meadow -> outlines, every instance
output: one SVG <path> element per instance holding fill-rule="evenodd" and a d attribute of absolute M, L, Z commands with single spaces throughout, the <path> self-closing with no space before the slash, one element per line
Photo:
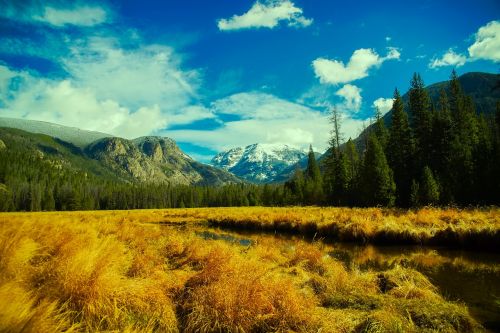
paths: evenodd
<path fill-rule="evenodd" d="M 216 208 L 161 210 L 17 213 L 0 213 L 0 332 L 90 332 L 99 331 L 132 332 L 479 332 L 485 331 L 464 303 L 448 301 L 424 274 L 404 263 L 408 257 L 395 255 L 391 267 L 386 269 L 358 269 L 365 261 L 377 261 L 377 253 L 360 253 L 351 266 L 329 254 L 328 243 L 315 241 L 290 243 L 271 237 L 252 236 L 249 243 L 201 237 L 199 232 L 211 225 L 265 231 L 284 231 L 334 239 L 368 242 L 388 239 L 392 242 L 414 240 L 424 243 L 438 240 L 437 235 L 444 232 L 454 245 L 474 245 L 473 240 L 499 236 L 500 216 L 498 209 L 484 210 L 426 209 L 410 212 L 383 209 L 304 208 Z M 419 256 L 415 262 L 429 266 L 444 260 L 429 252 Z M 479 265 L 464 261 L 448 263 L 471 270 L 484 269 Z"/>

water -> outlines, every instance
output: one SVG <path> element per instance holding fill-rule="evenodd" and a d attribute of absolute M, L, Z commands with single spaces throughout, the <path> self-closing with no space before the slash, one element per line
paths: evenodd
<path fill-rule="evenodd" d="M 349 243 L 330 243 L 323 246 L 325 253 L 344 263 L 348 269 L 374 270 L 379 271 L 390 269 L 398 265 L 415 269 L 426 275 L 433 284 L 438 287 L 440 292 L 446 299 L 465 303 L 473 316 L 488 329 L 495 332 L 500 332 L 500 253 L 492 253 L 413 246 L 384 246 L 360 245 Z M 286 246 L 293 246 L 300 242 L 321 242 L 321 240 L 313 240 L 298 236 L 240 231 L 235 232 L 199 225 L 194 228 L 183 226 L 183 231 L 192 231 L 199 237 L 209 240 L 220 240 L 246 247 L 251 246 L 264 239 L 270 239 L 277 242 L 281 242 Z"/>

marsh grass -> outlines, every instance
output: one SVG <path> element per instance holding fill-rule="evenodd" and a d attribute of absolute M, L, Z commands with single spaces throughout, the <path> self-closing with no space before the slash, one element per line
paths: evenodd
<path fill-rule="evenodd" d="M 309 229 L 318 218 L 318 230 L 331 222 L 333 212 L 313 208 L 309 210 L 237 210 L 223 209 L 126 211 L 118 212 L 28 213 L 0 214 L 0 332 L 85 332 L 98 331 L 153 332 L 413 332 L 425 331 L 473 332 L 482 330 L 463 304 L 446 301 L 426 277 L 414 270 L 400 266 L 380 272 L 351 269 L 329 255 L 322 244 L 298 242 L 294 245 L 259 237 L 249 246 L 200 238 L 190 229 L 162 227 L 159 223 L 190 224 L 205 220 L 251 221 L 297 228 L 306 223 Z M 340 211 L 338 218 L 358 233 L 369 236 L 374 227 L 366 227 L 388 216 L 393 219 L 401 218 L 376 208 L 352 220 L 348 216 L 349 211 Z M 424 226 L 433 225 L 427 216 L 420 222 Z M 489 221 L 486 212 L 481 218 Z M 452 220 L 457 225 L 465 222 Z"/>
<path fill-rule="evenodd" d="M 227 228 L 260 230 L 262 231 L 300 234 L 322 238 L 326 240 L 381 244 L 402 244 L 446 246 L 499 251 L 500 235 L 500 210 L 496 208 L 461 210 L 453 208 L 448 209 L 428 208 L 415 211 L 405 211 L 397 209 L 365 208 L 331 208 L 309 207 L 270 208 L 256 207 L 249 207 L 238 209 L 229 208 L 217 210 L 212 209 L 196 210 L 196 216 L 206 219 L 213 225 Z"/>

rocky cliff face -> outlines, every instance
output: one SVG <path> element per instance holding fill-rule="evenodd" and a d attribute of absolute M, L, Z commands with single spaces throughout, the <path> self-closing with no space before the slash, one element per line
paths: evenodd
<path fill-rule="evenodd" d="M 97 160 L 111 170 L 123 177 L 145 182 L 191 185 L 208 184 L 219 185 L 240 182 L 238 178 L 225 171 L 221 171 L 194 161 L 187 155 L 183 153 L 172 139 L 161 137 L 150 136 L 131 140 L 120 138 L 105 138 L 97 141 L 86 147 L 85 152 L 90 158 Z"/>

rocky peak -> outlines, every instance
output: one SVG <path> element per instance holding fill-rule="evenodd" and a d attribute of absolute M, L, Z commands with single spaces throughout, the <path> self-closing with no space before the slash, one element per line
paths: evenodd
<path fill-rule="evenodd" d="M 259 144 L 261 143 L 240 147 L 234 148 L 216 155 L 211 161 L 212 165 L 231 172 L 238 176 L 250 181 L 260 183 L 273 182 L 275 177 L 288 167 L 294 165 L 306 156 L 306 153 L 302 150 L 291 147 L 285 144 Z"/>

